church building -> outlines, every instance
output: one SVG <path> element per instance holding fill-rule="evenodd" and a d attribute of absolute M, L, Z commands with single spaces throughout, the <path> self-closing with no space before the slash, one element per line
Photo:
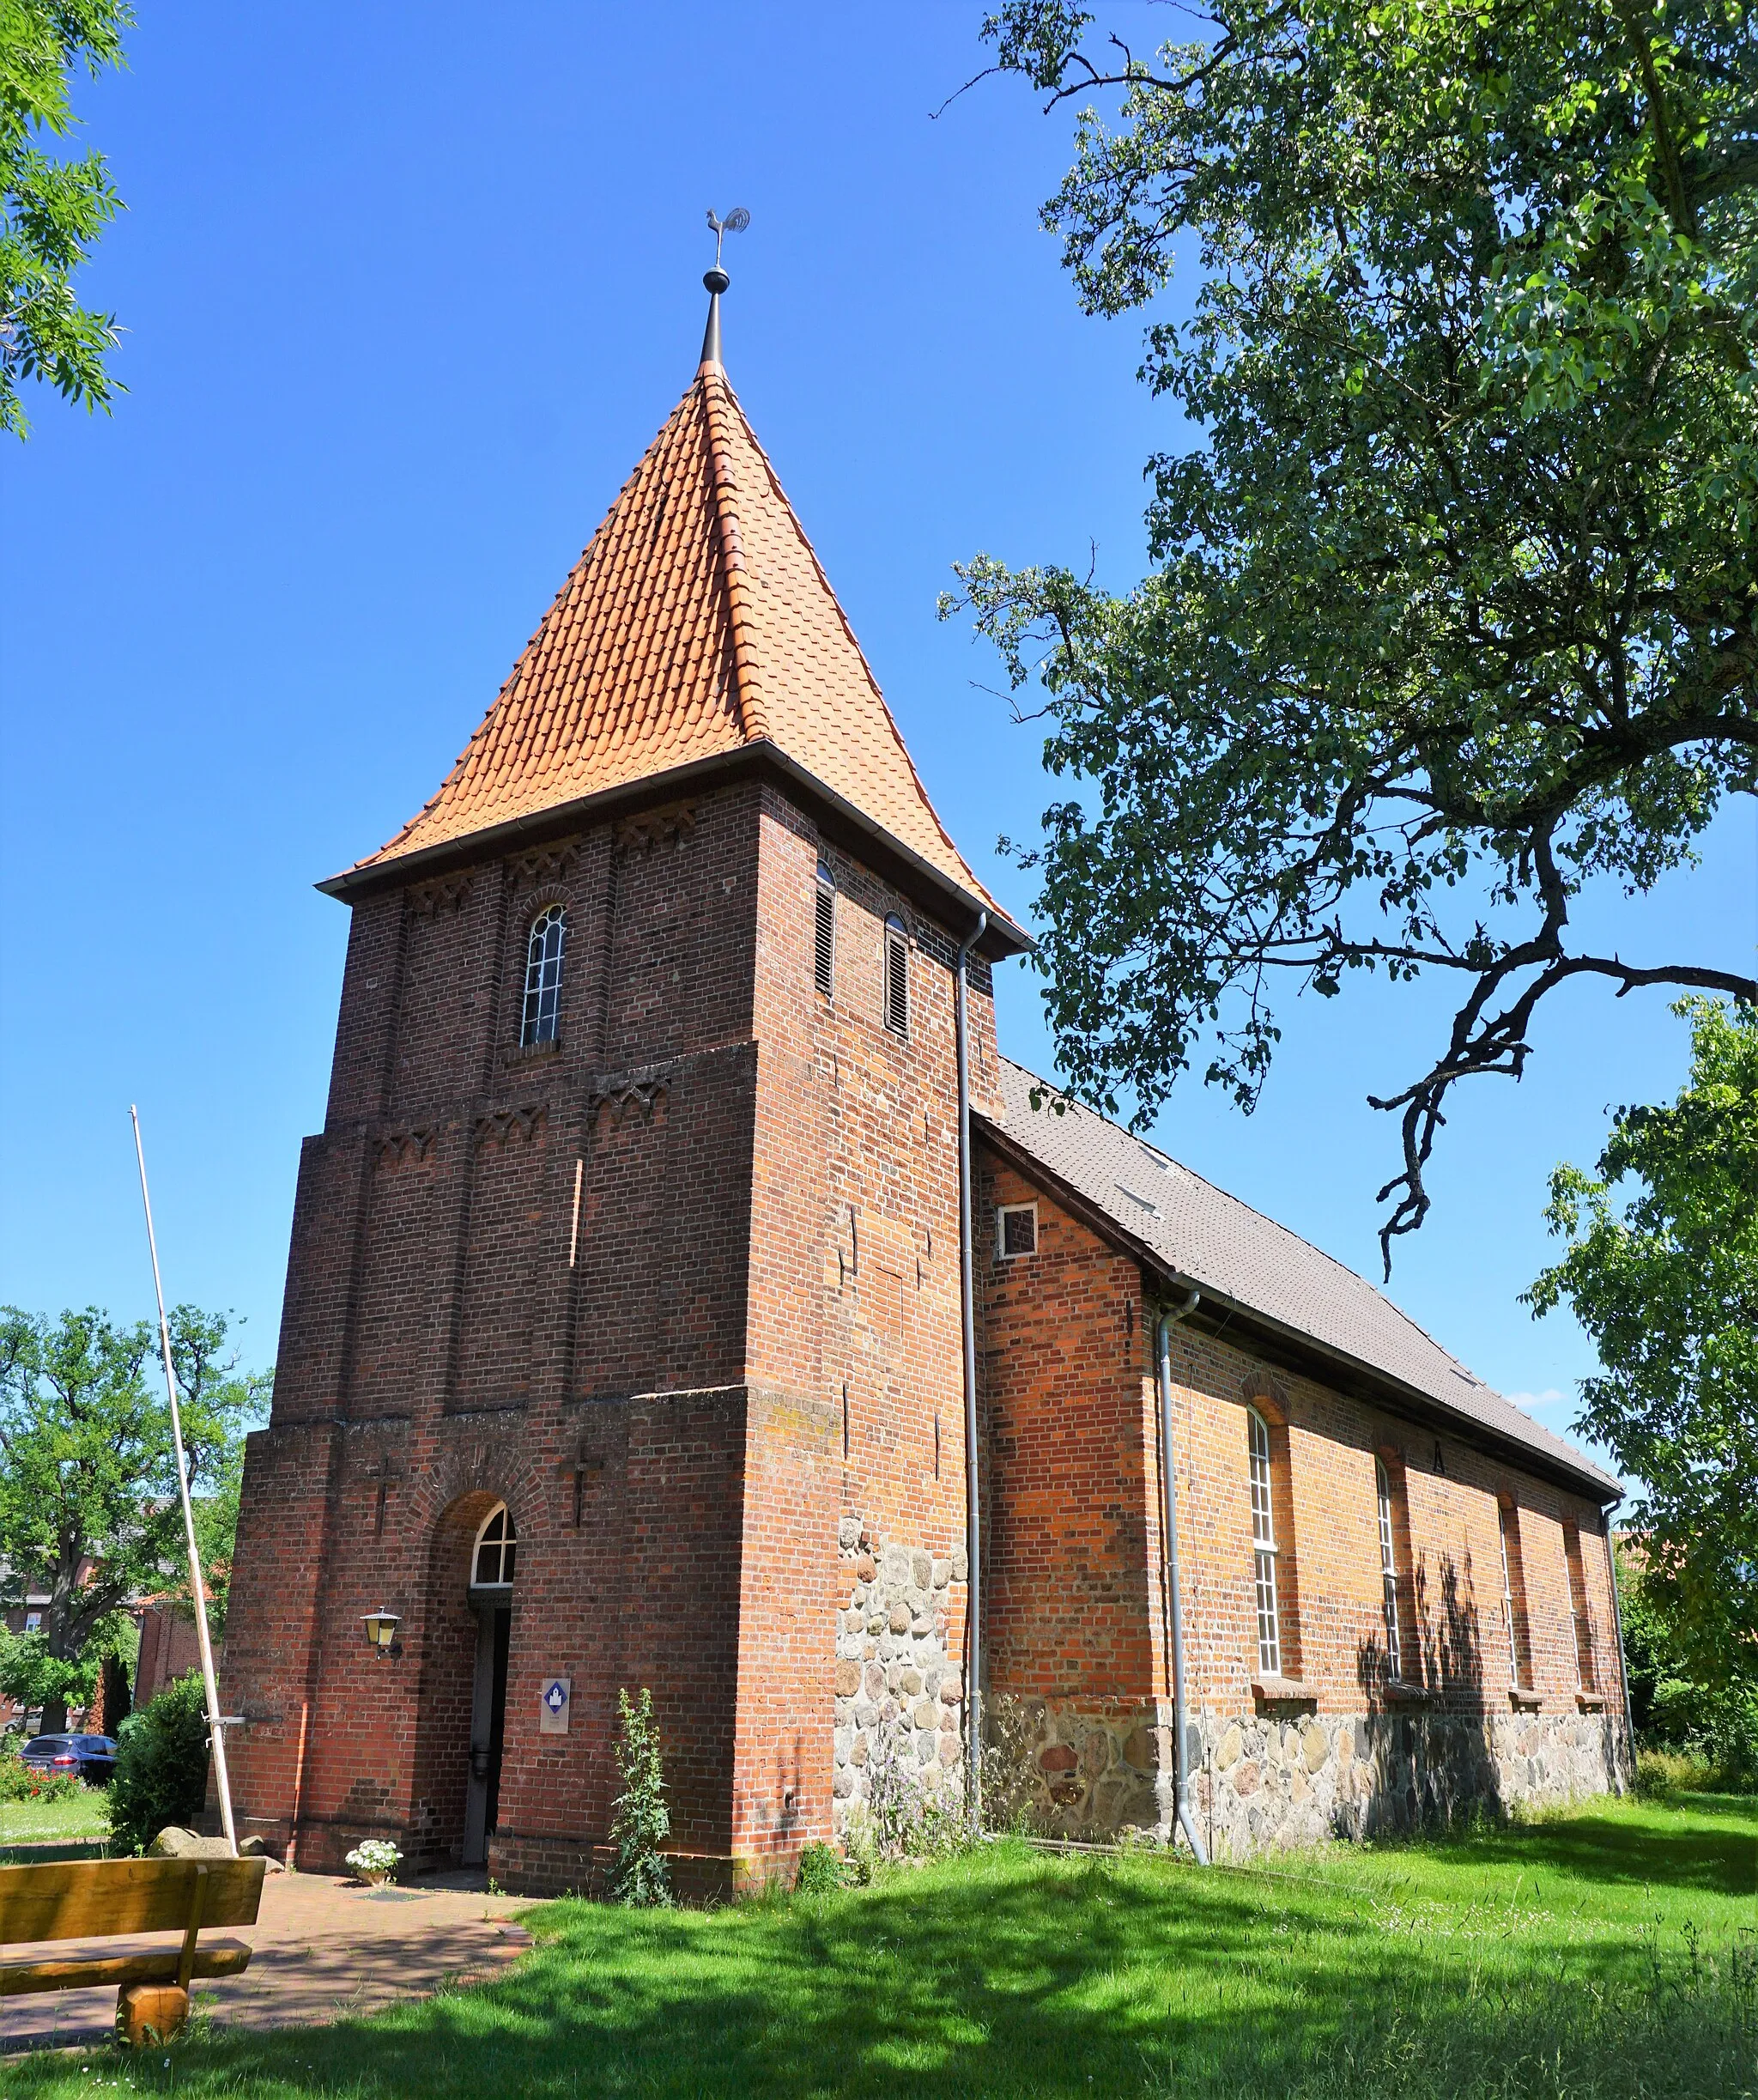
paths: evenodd
<path fill-rule="evenodd" d="M 1215 1857 L 1622 1785 L 1632 1758 L 1605 1512 L 1619 1484 L 1489 1389 L 1358 1277 L 1000 1054 L 991 971 L 1030 947 L 941 826 L 867 663 L 722 367 L 717 264 L 700 365 L 437 793 L 388 845 L 321 886 L 352 913 L 328 1112 L 301 1155 L 272 1419 L 250 1439 L 221 1680 L 238 1829 L 322 1869 L 369 1836 L 395 1840 L 411 1865 L 482 1864 L 510 1890 L 601 1889 L 610 1850 L 618 1690 L 651 1689 L 664 1751 L 676 1886 L 705 1898 L 762 1884 L 900 1783 L 957 1805 L 972 1782 L 973 1708 L 990 1750 L 982 1782 L 1071 1836 L 1156 1830 Z"/>

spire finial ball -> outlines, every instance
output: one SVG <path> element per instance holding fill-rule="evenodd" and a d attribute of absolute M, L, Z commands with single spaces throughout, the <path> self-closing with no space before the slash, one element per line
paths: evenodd
<path fill-rule="evenodd" d="M 730 280 L 727 272 L 717 264 L 706 272 L 703 280 L 704 286 L 711 294 L 718 295 L 729 288 Z"/>

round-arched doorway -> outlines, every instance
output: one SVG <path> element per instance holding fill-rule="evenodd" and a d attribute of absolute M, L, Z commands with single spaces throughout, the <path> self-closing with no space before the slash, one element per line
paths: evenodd
<path fill-rule="evenodd" d="M 466 1866 L 486 1864 L 488 1841 L 496 1827 L 502 1752 L 517 1540 L 512 1518 L 504 1501 L 490 1508 L 476 1531 L 469 1565 L 468 1600 L 477 1623 L 462 1859 Z"/>

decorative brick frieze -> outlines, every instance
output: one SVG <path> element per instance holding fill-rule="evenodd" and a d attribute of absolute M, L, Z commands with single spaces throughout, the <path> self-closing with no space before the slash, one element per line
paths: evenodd
<path fill-rule="evenodd" d="M 472 879 L 470 872 L 438 878 L 413 886 L 407 894 L 408 909 L 412 915 L 430 919 L 442 913 L 461 913 L 470 898 Z"/>

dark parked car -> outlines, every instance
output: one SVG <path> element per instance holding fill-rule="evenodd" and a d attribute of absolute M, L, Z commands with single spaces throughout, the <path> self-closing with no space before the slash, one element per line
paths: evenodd
<path fill-rule="evenodd" d="M 33 1769 L 52 1775 L 74 1775 L 88 1783 L 106 1783 L 113 1774 L 116 1746 L 115 1739 L 95 1734 L 43 1735 L 27 1742 L 20 1754 L 24 1763 Z"/>

